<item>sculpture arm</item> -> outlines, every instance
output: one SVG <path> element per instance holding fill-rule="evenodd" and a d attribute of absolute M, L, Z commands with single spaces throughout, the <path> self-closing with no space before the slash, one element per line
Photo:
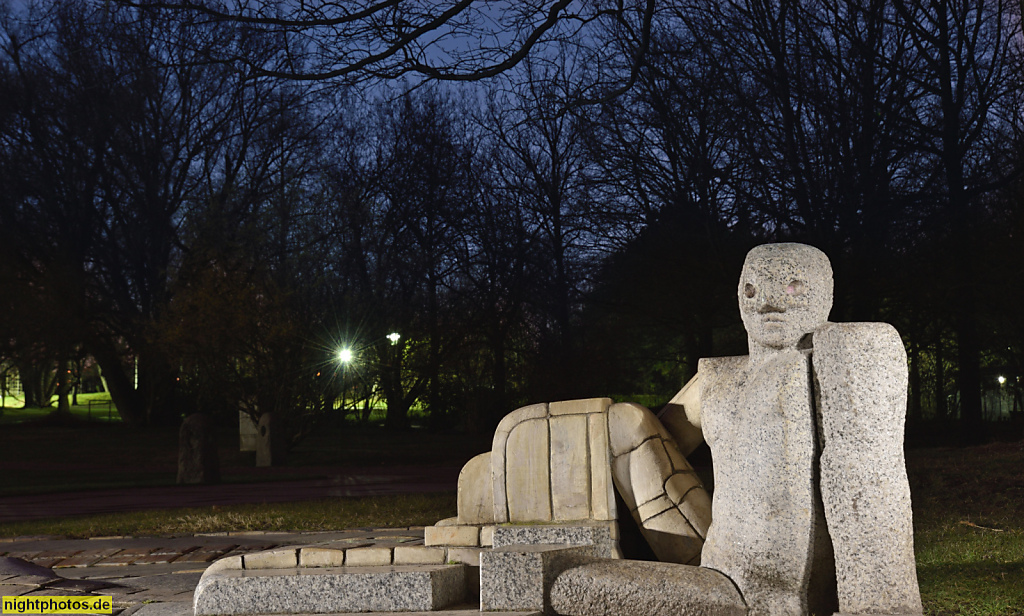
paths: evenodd
<path fill-rule="evenodd" d="M 675 440 L 683 454 L 688 455 L 704 442 L 704 438 L 701 428 L 700 384 L 701 376 L 699 371 L 669 402 L 658 414 L 658 418 Z"/>

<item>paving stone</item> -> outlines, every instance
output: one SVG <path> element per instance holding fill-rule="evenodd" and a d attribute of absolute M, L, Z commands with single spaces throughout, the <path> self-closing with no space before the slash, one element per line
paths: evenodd
<path fill-rule="evenodd" d="M 415 546 L 399 546 L 394 548 L 393 553 L 393 561 L 395 565 L 445 564 L 446 555 L 445 548 L 439 547 Z"/>
<path fill-rule="evenodd" d="M 299 550 L 299 567 L 327 567 L 340 566 L 344 565 L 345 553 L 343 549 L 324 548 L 316 547 L 304 547 Z"/>
<path fill-rule="evenodd" d="M 480 532 L 480 545 L 483 547 L 488 547 L 493 546 L 494 525 L 491 525 L 481 527 Z"/>
<path fill-rule="evenodd" d="M 56 566 L 59 568 L 87 567 L 92 565 L 105 558 L 113 555 L 121 551 L 119 548 L 107 548 L 103 549 L 84 550 L 71 557 L 64 560 Z"/>
<path fill-rule="evenodd" d="M 452 547 L 446 549 L 446 562 L 462 564 L 478 567 L 480 561 L 479 554 L 486 550 L 482 548 Z"/>
<path fill-rule="evenodd" d="M 434 566 L 347 567 L 323 569 L 310 568 L 294 570 L 222 571 L 203 577 L 195 591 L 195 616 L 247 614 L 316 613 L 376 611 L 431 611 L 455 604 L 465 599 L 465 566 L 438 565 Z"/>
<path fill-rule="evenodd" d="M 446 546 L 479 547 L 480 526 L 462 525 L 453 525 L 455 526 L 433 527 L 428 527 L 424 529 L 424 545 L 429 546 Z"/>
<path fill-rule="evenodd" d="M 243 565 L 245 569 L 278 569 L 293 568 L 298 566 L 297 549 L 285 549 L 252 553 L 243 555 Z"/>
<path fill-rule="evenodd" d="M 391 548 L 370 546 L 372 547 L 355 548 L 347 549 L 345 558 L 346 566 L 384 566 L 392 564 L 392 552 Z"/>
<path fill-rule="evenodd" d="M 192 606 L 186 602 L 157 602 L 140 605 L 142 606 L 133 612 L 132 616 L 192 616 Z"/>
<path fill-rule="evenodd" d="M 45 586 L 49 589 L 64 589 L 75 590 L 85 592 L 93 592 L 113 586 L 111 583 L 102 581 L 69 579 L 60 579 L 51 582 Z"/>
<path fill-rule="evenodd" d="M 132 548 L 128 548 L 105 558 L 94 564 L 94 566 L 122 566 L 134 563 L 136 560 L 149 553 L 149 549 Z"/>

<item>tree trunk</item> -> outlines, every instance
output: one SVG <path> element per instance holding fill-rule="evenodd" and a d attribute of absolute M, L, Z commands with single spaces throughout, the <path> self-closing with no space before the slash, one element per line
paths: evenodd
<path fill-rule="evenodd" d="M 120 357 L 110 344 L 105 341 L 94 342 L 91 346 L 91 350 L 104 376 L 104 383 L 119 414 L 124 423 L 131 426 L 141 426 L 145 418 L 143 408 L 135 390 L 132 380 L 125 371 Z"/>
<path fill-rule="evenodd" d="M 961 437 L 964 444 L 976 444 L 984 441 L 984 428 L 982 420 L 980 365 L 980 344 L 973 304 L 970 300 L 966 300 L 958 313 L 958 384 L 960 392 L 961 424 Z"/>

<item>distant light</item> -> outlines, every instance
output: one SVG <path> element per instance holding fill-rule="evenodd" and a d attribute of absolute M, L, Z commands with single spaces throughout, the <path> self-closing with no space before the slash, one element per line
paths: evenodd
<path fill-rule="evenodd" d="M 393 345 L 397 344 L 398 340 L 401 338 L 400 334 L 396 332 L 392 332 L 387 335 L 386 338 L 390 340 L 391 344 Z"/>
<path fill-rule="evenodd" d="M 1000 384 L 1004 384 L 1006 381 L 1006 377 L 1004 376 L 998 376 L 997 379 Z"/>
<path fill-rule="evenodd" d="M 339 361 L 343 363 L 347 363 L 353 359 L 353 352 L 349 349 L 340 349 L 337 356 Z"/>

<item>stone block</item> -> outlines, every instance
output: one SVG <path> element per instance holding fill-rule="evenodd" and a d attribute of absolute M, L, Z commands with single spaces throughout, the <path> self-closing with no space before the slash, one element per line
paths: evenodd
<path fill-rule="evenodd" d="M 608 429 L 608 416 L 606 412 L 598 414 L 592 414 L 588 416 L 588 433 L 590 458 L 591 518 L 597 520 L 614 520 L 617 516 L 614 488 L 611 472 L 610 447 Z"/>
<path fill-rule="evenodd" d="M 456 525 L 439 527 L 433 526 L 424 528 L 424 546 L 445 546 L 476 547 L 480 545 L 480 526 Z"/>
<path fill-rule="evenodd" d="M 572 414 L 604 414 L 613 401 L 609 398 L 590 398 L 564 401 L 552 402 L 548 405 L 550 417 Z"/>
<path fill-rule="evenodd" d="M 714 570 L 670 563 L 624 560 L 599 560 L 585 563 L 565 570 L 558 574 L 550 588 L 549 601 L 550 608 L 560 614 L 570 614 L 574 616 L 619 616 L 688 614 L 698 616 L 742 616 L 748 613 L 747 607 L 735 586 L 726 576 Z"/>
<path fill-rule="evenodd" d="M 565 570 L 595 558 L 593 546 L 535 545 L 516 545 L 497 548 L 480 553 L 480 611 L 506 610 L 510 611 L 529 610 L 551 611 L 547 598 L 547 593 L 558 574 Z"/>
<path fill-rule="evenodd" d="M 480 548 L 461 548 L 454 547 L 446 549 L 446 562 L 450 564 L 463 564 L 475 567 L 479 567 L 480 555 L 486 549 Z"/>
<path fill-rule="evenodd" d="M 203 575 L 194 593 L 194 609 L 196 616 L 251 614 L 291 614 L 422 611 L 438 610 L 464 601 L 466 592 L 466 568 L 461 565 L 313 568 L 284 570 L 222 571 Z"/>
<path fill-rule="evenodd" d="M 248 570 L 263 569 L 278 569 L 293 568 L 298 566 L 297 549 L 286 549 L 249 553 L 242 556 L 244 568 Z"/>
<path fill-rule="evenodd" d="M 493 545 L 495 549 L 511 546 L 526 545 L 595 546 L 595 557 L 612 558 L 617 552 L 617 526 L 615 522 L 593 522 L 588 524 L 528 525 L 500 525 L 495 527 L 493 537 Z"/>
<path fill-rule="evenodd" d="M 480 545 L 483 547 L 489 547 L 493 546 L 493 538 L 495 526 L 491 525 L 481 527 L 480 532 Z"/>
<path fill-rule="evenodd" d="M 312 547 L 304 547 L 299 550 L 299 567 L 335 567 L 344 565 L 345 555 L 345 550 L 341 549 Z"/>
<path fill-rule="evenodd" d="M 352 567 L 363 566 L 384 566 L 392 564 L 392 548 L 371 546 L 372 547 L 353 548 L 346 550 L 346 554 L 345 558 L 346 566 Z"/>
<path fill-rule="evenodd" d="M 566 414 L 559 416 L 552 416 L 549 420 L 550 448 L 550 474 L 552 519 L 556 521 L 581 520 L 590 518 L 590 466 L 588 452 L 588 416 L 580 414 Z M 554 408 L 557 403 L 552 403 L 549 407 Z"/>
<path fill-rule="evenodd" d="M 892 326 L 884 323 L 831 323 L 815 332 L 813 362 L 820 401 L 819 416 L 823 443 L 820 460 L 821 492 L 827 524 L 835 552 L 839 610 L 843 613 L 922 613 L 914 550 L 911 503 L 903 449 L 907 386 L 907 358 L 900 336 Z"/>
<path fill-rule="evenodd" d="M 549 441 L 549 428 L 547 419 L 532 419 L 520 423 L 511 429 L 506 444 L 506 455 L 515 459 L 515 464 L 505 467 L 508 519 L 512 522 L 550 521 L 552 517 L 551 507 Z"/>
<path fill-rule="evenodd" d="M 396 565 L 418 565 L 445 564 L 446 560 L 446 550 L 442 547 L 412 546 L 396 546 L 393 550 L 393 563 Z"/>
<path fill-rule="evenodd" d="M 506 455 L 507 441 L 512 429 L 522 422 L 532 419 L 545 418 L 548 413 L 548 404 L 540 403 L 515 410 L 504 417 L 499 423 L 492 440 L 491 461 L 492 496 L 494 500 L 494 522 L 503 523 L 509 521 L 509 513 L 506 482 Z"/>
<path fill-rule="evenodd" d="M 457 519 L 460 524 L 479 524 L 494 523 L 494 510 L 493 487 L 491 476 L 491 453 L 487 452 L 476 456 L 464 465 L 459 475 L 457 503 L 458 511 Z"/>
<path fill-rule="evenodd" d="M 219 461 L 213 424 L 208 415 L 196 413 L 184 418 L 179 431 L 179 443 L 177 484 L 203 484 L 218 483 L 220 479 Z"/>
<path fill-rule="evenodd" d="M 218 559 L 206 568 L 206 572 L 214 572 L 224 570 L 240 570 L 244 568 L 243 563 L 242 556 L 231 556 Z"/>

